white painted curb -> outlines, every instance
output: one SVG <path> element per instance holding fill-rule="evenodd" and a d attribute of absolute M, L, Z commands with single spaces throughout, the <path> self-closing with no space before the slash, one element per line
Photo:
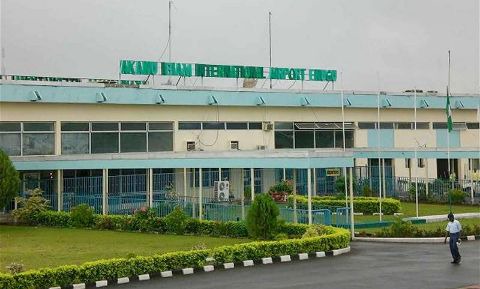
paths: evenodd
<path fill-rule="evenodd" d="M 48 289 L 61 289 L 61 287 L 51 287 Z"/>
<path fill-rule="evenodd" d="M 316 252 L 316 257 L 321 258 L 321 257 L 325 257 L 326 256 L 325 252 L 321 251 L 323 252 Z"/>
<path fill-rule="evenodd" d="M 182 269 L 182 274 L 185 275 L 193 274 L 194 273 L 194 269 L 192 268 L 186 268 Z"/>
<path fill-rule="evenodd" d="M 243 263 L 244 267 L 253 266 L 254 266 L 254 264 L 253 260 L 247 260 L 243 261 Z"/>
<path fill-rule="evenodd" d="M 139 281 L 143 281 L 150 280 L 150 275 L 148 274 L 141 274 L 143 275 L 138 275 Z"/>
<path fill-rule="evenodd" d="M 206 265 L 203 267 L 204 271 L 205 272 L 209 272 L 214 271 L 214 266 L 212 265 Z"/>
<path fill-rule="evenodd" d="M 265 257 L 267 258 L 262 258 L 262 264 L 272 264 L 273 262 L 271 257 Z"/>
<path fill-rule="evenodd" d="M 471 236 L 467 236 L 467 240 L 470 241 L 474 241 L 475 240 L 475 236 L 473 235 Z"/>
<path fill-rule="evenodd" d="M 224 264 L 224 269 L 233 269 L 234 267 L 234 263 L 230 263 L 232 262 L 228 263 L 224 263 L 223 266 Z"/>
<path fill-rule="evenodd" d="M 129 283 L 130 279 L 129 281 L 129 277 L 121 277 L 123 278 L 118 278 L 117 283 L 118 284 L 122 284 Z"/>
<path fill-rule="evenodd" d="M 301 253 L 297 255 L 299 256 L 299 260 L 307 260 L 308 258 L 308 253 Z"/>
<path fill-rule="evenodd" d="M 77 284 L 73 284 L 73 289 L 84 289 L 86 288 L 85 283 L 81 283 Z"/>
<path fill-rule="evenodd" d="M 105 287 L 108 286 L 108 281 L 106 280 L 99 280 L 101 281 L 96 281 L 95 287 L 96 286 L 97 288 L 101 287 Z"/>
<path fill-rule="evenodd" d="M 350 252 L 350 247 L 345 248 L 341 249 L 333 250 L 333 256 L 335 256 L 349 252 Z"/>
<path fill-rule="evenodd" d="M 171 277 L 173 276 L 172 271 L 163 271 L 165 272 L 161 272 L 161 277 L 167 278 L 165 277 Z"/>
<path fill-rule="evenodd" d="M 283 255 L 285 256 L 280 256 L 280 261 L 283 262 L 290 262 L 291 260 L 291 256 L 289 255 Z"/>

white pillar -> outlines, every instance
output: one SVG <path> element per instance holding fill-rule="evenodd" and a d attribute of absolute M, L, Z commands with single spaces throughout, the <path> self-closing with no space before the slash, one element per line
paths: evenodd
<path fill-rule="evenodd" d="M 241 192 L 241 212 L 242 220 L 245 220 L 245 197 L 244 190 L 245 192 L 244 183 L 244 170 L 242 167 L 241 172 L 241 176 L 242 188 L 243 188 Z"/>
<path fill-rule="evenodd" d="M 313 196 L 316 196 L 317 194 L 317 179 L 316 168 L 313 168 Z"/>
<path fill-rule="evenodd" d="M 254 176 L 254 170 L 252 167 L 250 170 L 250 177 L 251 181 L 250 179 L 251 193 L 251 200 L 253 203 L 255 196 L 255 186 L 254 179 L 255 181 Z"/>
<path fill-rule="evenodd" d="M 203 179 L 202 168 L 199 168 L 199 219 L 202 220 L 203 218 L 203 190 Z"/>
<path fill-rule="evenodd" d="M 103 215 L 107 215 L 108 213 L 108 169 L 103 169 L 102 186 L 102 211 Z"/>
<path fill-rule="evenodd" d="M 58 211 L 62 211 L 63 209 L 63 170 L 57 170 L 57 181 L 56 185 L 57 197 L 57 209 Z"/>
<path fill-rule="evenodd" d="M 382 172 L 383 176 L 382 181 L 383 193 L 383 197 L 386 198 L 386 182 L 385 165 L 385 160 L 386 159 L 382 158 Z"/>
<path fill-rule="evenodd" d="M 184 191 L 183 189 L 184 197 L 184 203 L 186 203 L 187 199 L 187 168 L 184 168 L 183 171 L 183 183 Z"/>
<path fill-rule="evenodd" d="M 426 157 L 425 160 L 425 169 L 426 173 L 425 171 L 426 176 L 425 185 L 426 195 L 428 198 L 429 192 L 429 172 L 428 163 L 429 161 Z"/>
<path fill-rule="evenodd" d="M 192 201 L 192 218 L 196 218 L 196 203 L 195 199 L 196 195 L 196 170 L 197 169 L 193 168 L 193 172 L 192 176 L 193 180 L 193 184 Z"/>
<path fill-rule="evenodd" d="M 343 168 L 344 184 L 345 201 L 345 207 L 348 207 L 348 191 L 347 174 L 347 168 L 345 167 Z"/>
<path fill-rule="evenodd" d="M 286 179 L 286 170 L 287 169 L 283 168 L 283 176 L 282 180 L 285 181 Z"/>
<path fill-rule="evenodd" d="M 217 169 L 219 170 L 218 181 L 222 181 L 222 168 Z"/>
<path fill-rule="evenodd" d="M 297 184 L 296 180 L 297 178 L 296 169 L 293 169 L 293 221 L 294 223 L 298 223 L 297 212 L 297 203 L 296 199 L 297 193 Z"/>
<path fill-rule="evenodd" d="M 354 235 L 354 215 L 353 198 L 354 200 L 353 193 L 353 168 L 349 168 L 349 174 L 350 178 L 349 182 L 350 192 L 350 219 L 351 225 L 350 224 L 351 233 L 351 237 L 353 241 Z"/>
<path fill-rule="evenodd" d="M 307 175 L 307 185 L 308 203 L 308 222 L 310 226 L 312 223 L 312 197 L 311 174 L 311 170 L 312 169 L 308 168 Z"/>
<path fill-rule="evenodd" d="M 150 168 L 148 170 L 148 195 L 149 207 L 152 208 L 153 208 L 153 170 L 154 169 Z"/>
<path fill-rule="evenodd" d="M 474 192 L 473 187 L 474 189 L 473 176 L 473 159 L 469 159 L 470 167 L 469 165 L 470 171 L 469 170 L 470 178 L 470 185 L 471 201 L 472 206 L 474 203 Z"/>

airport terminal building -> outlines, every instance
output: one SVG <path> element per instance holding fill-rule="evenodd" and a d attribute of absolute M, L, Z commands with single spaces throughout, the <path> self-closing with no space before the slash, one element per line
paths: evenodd
<path fill-rule="evenodd" d="M 102 213 L 116 213 L 123 209 L 145 205 L 155 206 L 155 202 L 171 197 L 187 199 L 200 197 L 203 202 L 222 202 L 244 199 L 246 189 L 255 194 L 265 192 L 274 184 L 283 179 L 295 179 L 297 193 L 317 195 L 335 194 L 335 180 L 344 173 L 343 168 L 352 168 L 356 179 L 363 180 L 378 194 L 379 174 L 385 176 L 383 195 L 397 195 L 401 181 L 418 177 L 424 182 L 448 178 L 449 158 L 451 170 L 461 182 L 472 180 L 479 169 L 480 137 L 478 113 L 480 95 L 456 95 L 450 98 L 453 120 L 453 131 L 447 131 L 446 96 L 435 92 L 407 92 L 403 93 L 326 90 L 313 91 L 248 88 L 240 87 L 229 89 L 167 85 L 129 81 L 111 81 L 87 79 L 2 76 L 0 84 L 0 148 L 10 156 L 22 179 L 22 192 L 35 187 L 42 187 L 55 209 L 66 210 L 79 203 L 88 202 Z M 227 184 L 227 194 L 219 194 Z"/>

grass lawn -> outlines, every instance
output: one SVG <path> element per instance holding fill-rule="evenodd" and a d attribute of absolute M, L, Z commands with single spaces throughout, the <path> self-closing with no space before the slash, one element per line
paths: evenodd
<path fill-rule="evenodd" d="M 448 221 L 441 221 L 443 222 L 438 222 L 423 224 L 419 224 L 415 225 L 416 227 L 430 231 L 437 230 L 435 229 L 439 228 L 443 231 L 447 225 Z M 476 224 L 476 225 L 480 225 L 480 219 L 478 218 L 473 218 L 469 219 L 459 219 L 459 220 L 463 227 L 467 225 L 472 226 Z M 381 231 L 381 228 L 367 228 L 365 229 L 355 229 L 356 232 L 361 232 L 363 231 L 369 233 L 373 233 Z"/>
<path fill-rule="evenodd" d="M 118 257 L 126 257 L 130 253 L 138 255 L 150 255 L 182 250 L 190 250 L 193 246 L 204 243 L 208 248 L 247 242 L 249 239 L 218 238 L 198 236 L 183 236 L 128 232 L 102 231 L 82 229 L 37 227 L 11 226 L 0 226 L 0 272 L 7 272 L 6 266 L 12 262 L 23 263 L 25 270 L 37 268 L 48 267 L 71 264 L 79 264 L 89 261 Z"/>
<path fill-rule="evenodd" d="M 419 216 L 436 215 L 443 215 L 447 216 L 450 211 L 450 208 L 448 204 L 429 204 L 419 203 Z M 462 205 L 452 205 L 452 211 L 454 214 L 461 213 L 480 213 L 480 206 Z M 401 208 L 400 212 L 404 214 L 399 217 L 412 217 L 416 216 L 416 207 L 415 203 L 407 202 L 401 202 Z M 364 216 L 355 216 L 355 223 L 359 223 L 372 222 L 379 221 L 379 216 L 366 215 Z M 395 216 L 387 215 L 382 217 L 382 221 L 391 221 L 395 219 Z"/>

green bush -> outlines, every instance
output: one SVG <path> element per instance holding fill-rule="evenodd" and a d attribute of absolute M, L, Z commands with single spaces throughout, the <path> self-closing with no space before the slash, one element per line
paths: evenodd
<path fill-rule="evenodd" d="M 177 206 L 174 210 L 165 217 L 165 220 L 167 231 L 172 233 L 179 234 L 179 235 L 184 234 L 187 224 L 187 222 L 189 218 L 181 208 Z"/>
<path fill-rule="evenodd" d="M 94 226 L 95 222 L 94 215 L 94 211 L 91 207 L 86 204 L 81 204 L 72 208 L 71 213 L 71 221 L 73 226 L 81 228 Z"/>
<path fill-rule="evenodd" d="M 293 186 L 292 182 L 287 180 L 284 180 L 274 185 L 269 188 L 269 193 L 276 192 L 284 192 L 288 194 L 291 194 L 293 191 Z"/>
<path fill-rule="evenodd" d="M 7 154 L 0 150 L 0 210 L 6 206 L 16 197 L 18 193 L 18 189 L 20 186 L 20 181 L 19 174 L 16 170 L 12 163 Z"/>
<path fill-rule="evenodd" d="M 345 191 L 345 177 L 342 176 L 342 177 L 337 178 L 335 182 L 335 187 L 336 193 L 342 194 L 344 197 Z M 353 181 L 353 189 L 355 193 L 357 187 L 357 183 L 355 179 Z M 350 184 L 350 182 L 349 184 L 350 178 L 347 177 L 347 188 L 349 188 Z"/>
<path fill-rule="evenodd" d="M 26 198 L 21 197 L 17 198 L 18 205 L 17 209 L 13 211 L 13 216 L 17 218 L 20 222 L 32 225 L 36 225 L 38 222 L 38 215 L 45 212 L 49 209 L 49 201 L 42 197 L 42 190 L 37 188 L 29 192 L 30 197 Z"/>
<path fill-rule="evenodd" d="M 353 202 L 354 208 L 354 212 L 360 212 L 364 214 L 371 214 L 379 212 L 379 199 L 374 197 L 373 198 L 363 197 L 355 197 Z M 331 196 L 325 197 L 312 197 L 312 209 L 322 209 L 334 207 L 345 207 L 345 199 L 337 199 Z M 382 213 L 388 215 L 392 215 L 395 213 L 400 211 L 400 201 L 392 198 L 383 198 L 382 201 Z M 297 204 L 297 209 L 307 209 L 308 204 L 307 202 L 307 198 L 303 196 L 296 196 Z M 289 207 L 293 207 L 294 196 L 289 196 L 288 201 Z"/>
<path fill-rule="evenodd" d="M 144 257 L 140 256 L 134 257 L 103 260 L 85 263 L 81 265 L 72 265 L 28 271 L 13 275 L 0 273 L 0 289 L 21 289 L 47 288 L 57 286 L 66 287 L 76 283 L 85 283 L 90 284 L 100 280 L 114 280 L 121 277 L 131 277 L 142 274 L 148 273 L 152 274 L 169 270 L 177 270 L 188 267 L 199 268 L 209 263 L 212 258 L 218 264 L 229 262 L 240 262 L 246 260 L 259 260 L 264 257 L 277 257 L 282 255 L 304 253 L 311 253 L 319 251 L 328 251 L 348 247 L 350 238 L 348 231 L 339 228 L 325 227 L 326 234 L 318 237 L 302 239 L 293 239 L 277 241 L 266 241 L 247 243 L 204 250 L 182 251 Z"/>
<path fill-rule="evenodd" d="M 138 226 L 138 230 L 144 232 L 150 231 L 154 231 L 155 226 L 156 228 L 157 218 L 155 212 L 152 208 L 142 207 L 134 212 L 133 219 L 137 226 Z"/>
<path fill-rule="evenodd" d="M 72 225 L 71 213 L 62 211 L 61 212 L 48 210 L 49 211 L 43 211 L 37 214 L 37 218 L 36 222 L 41 225 L 55 227 L 71 227 Z"/>
<path fill-rule="evenodd" d="M 250 236 L 255 239 L 261 239 L 265 240 L 272 239 L 277 232 L 279 211 L 278 207 L 270 196 L 265 194 L 261 194 L 257 196 L 249 209 L 247 216 L 247 229 Z"/>
<path fill-rule="evenodd" d="M 402 221 L 401 219 L 397 219 L 391 226 L 387 228 L 383 228 L 381 231 L 376 233 L 375 236 L 380 237 L 441 237 L 445 236 L 445 230 L 441 228 L 437 228 L 433 230 L 429 230 L 423 229 L 414 225 L 410 222 Z M 462 234 L 463 236 L 474 235 L 480 235 L 480 224 L 476 224 L 473 226 L 466 225 L 463 227 Z M 365 236 L 366 234 L 364 231 L 359 234 Z"/>
<path fill-rule="evenodd" d="M 461 190 L 457 189 L 450 189 L 448 193 L 448 197 L 452 204 L 459 204 L 463 203 L 465 198 L 467 195 L 466 193 Z"/>
<path fill-rule="evenodd" d="M 362 189 L 363 198 L 364 197 L 371 197 L 373 196 L 373 192 L 371 188 L 369 187 L 371 186 L 365 185 L 364 185 Z"/>

